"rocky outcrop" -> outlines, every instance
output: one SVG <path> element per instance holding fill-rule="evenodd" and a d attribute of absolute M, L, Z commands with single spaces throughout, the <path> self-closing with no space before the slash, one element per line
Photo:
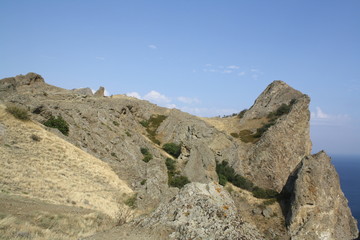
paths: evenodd
<path fill-rule="evenodd" d="M 30 85 L 36 83 L 44 83 L 44 79 L 41 76 L 41 75 L 34 73 L 29 73 L 25 75 L 19 75 L 15 77 L 6 78 L 1 80 L 0 81 L 0 92 L 3 91 L 15 90 L 18 86 L 26 85 Z"/>
<path fill-rule="evenodd" d="M 274 189 L 280 192 L 284 185 L 289 175 L 295 168 L 304 156 L 309 155 L 311 151 L 310 128 L 310 113 L 308 109 L 310 98 L 306 95 L 301 95 L 291 107 L 290 112 L 277 119 L 274 125 L 269 128 L 262 136 L 259 141 L 249 147 L 243 165 L 246 169 L 247 176 L 258 185 L 264 187 Z M 263 93 L 259 98 L 263 97 L 268 98 Z M 280 99 L 282 95 L 276 94 Z M 264 102 L 260 100 L 256 102 Z M 258 106 L 253 107 L 258 109 Z M 289 89 L 287 86 L 285 89 Z M 284 92 L 282 89 L 280 92 Z"/>
<path fill-rule="evenodd" d="M 348 239 L 355 239 L 358 235 L 357 222 L 352 216 L 347 200 L 341 190 L 338 176 L 334 167 L 325 152 L 320 153 L 310 156 L 304 158 L 290 178 L 283 192 L 284 195 L 289 197 L 286 212 L 287 212 L 286 221 L 289 232 L 293 240 L 310 240 L 325 239 L 329 240 Z"/>
<path fill-rule="evenodd" d="M 73 89 L 72 91 L 80 95 L 91 96 L 93 96 L 94 95 L 91 89 L 89 88 L 79 88 L 77 89 Z"/>
<path fill-rule="evenodd" d="M 271 83 L 260 95 L 255 101 L 253 105 L 244 115 L 241 121 L 244 122 L 251 119 L 258 118 L 266 117 L 269 113 L 274 111 L 284 103 L 289 103 L 292 99 L 296 99 L 300 98 L 303 94 L 296 90 L 291 87 L 284 82 L 279 80 L 278 80 Z"/>
<path fill-rule="evenodd" d="M 104 96 L 105 92 L 105 88 L 101 86 L 100 87 L 94 94 L 95 97 L 104 97 L 105 95 Z"/>
<path fill-rule="evenodd" d="M 165 226 L 174 231 L 169 235 L 169 239 L 185 240 L 190 239 L 207 239 L 211 240 L 240 239 L 246 240 L 264 239 L 255 226 L 244 221 L 238 213 L 233 201 L 228 193 L 224 190 L 222 186 L 214 183 L 205 184 L 199 183 L 192 183 L 185 186 L 179 193 L 179 194 L 168 202 L 162 204 L 148 217 L 140 220 L 137 224 L 142 227 L 156 229 L 157 226 L 163 227 Z"/>

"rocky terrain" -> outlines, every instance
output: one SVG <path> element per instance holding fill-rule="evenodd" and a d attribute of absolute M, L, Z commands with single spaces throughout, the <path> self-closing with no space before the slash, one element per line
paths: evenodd
<path fill-rule="evenodd" d="M 309 135 L 309 108 L 310 98 L 281 81 L 276 81 L 269 85 L 249 109 L 229 118 L 201 118 L 173 109 L 162 108 L 148 102 L 123 95 L 105 97 L 103 86 L 94 94 L 88 88 L 68 90 L 49 85 L 39 74 L 31 73 L 0 80 L 0 204 L 16 197 L 17 205 L 13 212 L 0 209 L 0 234 L 5 239 L 49 239 L 49 235 L 61 239 L 76 239 L 86 237 L 90 239 L 355 239 L 358 235 L 356 220 L 352 216 L 346 200 L 340 188 L 339 179 L 329 157 L 323 152 L 311 156 L 311 141 Z M 78 235 L 58 217 L 57 207 L 79 209 L 77 229 Z M 16 209 L 29 200 L 46 207 L 43 213 L 27 213 L 15 215 Z M 29 119 L 17 119 L 11 109 L 22 110 Z M 95 214 L 101 221 L 82 222 L 86 214 Z M 45 217 L 52 219 L 52 224 L 41 224 Z M 96 225 L 96 234 L 88 230 L 91 224 Z"/>

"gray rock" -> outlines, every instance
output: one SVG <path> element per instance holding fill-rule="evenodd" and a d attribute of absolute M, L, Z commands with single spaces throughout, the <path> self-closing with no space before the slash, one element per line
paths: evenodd
<path fill-rule="evenodd" d="M 307 240 L 326 239 L 330 240 L 343 239 L 355 239 L 358 235 L 357 222 L 353 217 L 348 206 L 348 202 L 340 188 L 339 178 L 333 165 L 331 164 L 330 159 L 325 152 L 321 152 L 311 156 L 305 157 L 299 165 L 295 172 L 290 178 L 284 190 L 290 196 L 286 221 L 287 221 L 288 229 L 290 234 L 294 240 Z"/>
<path fill-rule="evenodd" d="M 243 170 L 246 176 L 252 180 L 255 184 L 264 188 L 274 189 L 280 192 L 284 185 L 289 175 L 295 168 L 304 156 L 309 155 L 311 151 L 310 128 L 309 122 L 310 118 L 310 113 L 308 107 L 310 102 L 310 98 L 293 89 L 282 82 L 274 82 L 259 96 L 254 105 L 248 112 L 242 120 L 252 117 L 261 117 L 266 116 L 283 103 L 289 104 L 290 99 L 296 99 L 289 113 L 282 116 L 276 120 L 275 124 L 268 129 L 262 136 L 258 142 L 251 144 L 244 154 L 245 158 L 242 162 Z"/>
<path fill-rule="evenodd" d="M 105 88 L 101 86 L 100 87 L 94 94 L 95 97 L 104 97 L 105 95 L 104 96 L 105 90 Z"/>
<path fill-rule="evenodd" d="M 233 201 L 225 189 L 220 185 L 212 183 L 207 184 L 197 183 L 190 183 L 181 190 L 178 195 L 168 202 L 160 205 L 149 217 L 139 220 L 136 224 L 146 228 L 156 229 L 157 227 L 164 226 L 175 230 L 169 235 L 169 239 L 185 240 L 190 239 L 207 239 L 211 240 L 220 239 L 264 239 L 255 226 L 245 222 L 238 213 Z"/>

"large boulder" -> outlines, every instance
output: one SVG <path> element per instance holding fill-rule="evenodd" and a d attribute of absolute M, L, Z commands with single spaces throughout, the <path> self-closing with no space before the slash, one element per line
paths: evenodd
<path fill-rule="evenodd" d="M 349 239 L 355 239 L 358 235 L 357 223 L 352 215 L 346 199 L 340 187 L 339 178 L 334 167 L 324 151 L 314 155 L 305 157 L 290 178 L 283 191 L 283 195 L 288 197 L 288 202 L 285 203 L 286 221 L 289 233 L 293 240 L 317 240 L 324 239 L 328 240 Z"/>

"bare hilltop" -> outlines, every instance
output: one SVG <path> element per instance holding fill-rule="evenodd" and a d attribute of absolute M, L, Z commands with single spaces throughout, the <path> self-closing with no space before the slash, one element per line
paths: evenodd
<path fill-rule="evenodd" d="M 329 156 L 323 151 L 311 155 L 309 96 L 298 91 L 281 81 L 274 81 L 264 90 L 249 109 L 225 118 L 200 118 L 178 110 L 160 107 L 152 103 L 123 95 L 105 96 L 103 86 L 94 95 L 89 88 L 67 90 L 47 84 L 39 74 L 30 73 L 0 80 L 0 239 L 130 239 L 176 239 L 183 240 L 218 239 L 321 240 L 356 239 L 359 233 L 356 220 L 352 216 L 348 203 L 340 187 L 339 178 Z"/>

